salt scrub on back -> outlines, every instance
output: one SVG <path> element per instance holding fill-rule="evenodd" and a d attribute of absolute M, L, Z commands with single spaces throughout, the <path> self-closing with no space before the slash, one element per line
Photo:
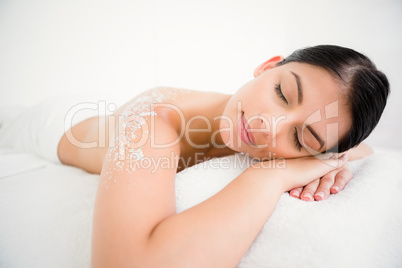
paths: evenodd
<path fill-rule="evenodd" d="M 157 116 L 154 105 L 160 103 L 167 102 L 175 100 L 177 95 L 187 93 L 190 91 L 182 89 L 160 88 L 155 88 L 146 91 L 136 97 L 118 110 L 116 112 L 114 116 L 118 117 L 116 129 L 118 134 L 113 140 L 114 147 L 110 148 L 106 156 L 107 161 L 111 163 L 112 169 L 105 172 L 103 184 L 109 189 L 108 182 L 115 182 L 119 183 L 119 179 L 111 177 L 112 171 L 120 171 L 124 170 L 128 172 L 134 171 L 144 156 L 142 148 L 148 138 L 153 137 L 149 129 L 151 125 L 152 117 Z"/>

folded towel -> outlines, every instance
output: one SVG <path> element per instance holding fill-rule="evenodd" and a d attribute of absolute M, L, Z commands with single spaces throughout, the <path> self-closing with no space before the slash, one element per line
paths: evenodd
<path fill-rule="evenodd" d="M 355 178 L 339 193 L 319 202 L 305 202 L 283 194 L 276 208 L 252 245 L 239 264 L 239 268 L 276 267 L 402 267 L 402 204 L 400 196 L 402 185 L 400 163 L 388 155 L 376 154 L 367 158 L 350 163 Z M 99 176 L 87 173 L 80 169 L 48 162 L 47 166 L 19 173 L 0 179 L 0 258 L 0 267 L 89 267 L 90 263 L 92 219 L 95 197 Z M 176 179 L 177 211 L 182 211 L 201 202 L 217 192 L 244 170 L 250 163 L 241 155 L 211 160 L 192 167 L 178 174 Z M 20 158 L 16 153 L 5 156 L 11 161 Z M 6 155 L 0 155 L 0 160 Z"/>
<path fill-rule="evenodd" d="M 402 192 L 402 181 L 400 165 L 394 158 L 383 154 L 375 154 L 364 159 L 350 162 L 350 166 L 355 177 L 340 193 L 330 196 L 327 200 L 316 202 L 306 202 L 292 197 L 287 193 L 283 194 L 276 208 L 251 247 L 240 263 L 239 267 L 392 267 L 402 266 L 402 204 L 400 196 Z M 238 155 L 205 162 L 179 173 L 176 180 L 177 209 L 178 213 L 193 206 L 215 194 L 236 177 L 248 166 L 245 156 Z"/>

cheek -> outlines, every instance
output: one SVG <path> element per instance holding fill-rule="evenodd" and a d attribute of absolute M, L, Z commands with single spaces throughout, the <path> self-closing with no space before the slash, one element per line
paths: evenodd
<path fill-rule="evenodd" d="M 227 114 L 225 114 L 224 118 L 221 118 L 220 121 L 219 130 L 223 143 L 227 146 L 232 149 L 234 149 L 235 142 L 236 138 L 236 129 L 237 131 L 236 125 L 235 127 L 236 121 L 235 116 L 231 116 Z"/>
<path fill-rule="evenodd" d="M 226 127 L 224 127 L 220 129 L 220 133 L 223 143 L 230 148 L 233 149 L 233 142 L 230 142 L 234 139 L 231 138 L 230 132 L 228 132 Z"/>
<path fill-rule="evenodd" d="M 236 102 L 240 102 L 242 107 L 249 108 L 254 107 L 257 105 L 261 104 L 261 107 L 263 101 L 268 99 L 269 98 L 268 93 L 269 95 L 269 91 L 266 85 L 260 81 L 256 79 L 254 79 L 247 83 L 239 89 L 233 97 L 236 101 Z"/>

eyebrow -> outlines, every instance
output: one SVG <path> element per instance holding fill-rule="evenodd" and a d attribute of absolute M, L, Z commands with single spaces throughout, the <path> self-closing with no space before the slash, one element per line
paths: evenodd
<path fill-rule="evenodd" d="M 318 135 L 313 129 L 310 125 L 306 125 L 306 127 L 317 140 L 320 144 L 320 148 L 317 150 L 321 150 L 325 144 L 325 143 Z"/>
<path fill-rule="evenodd" d="M 301 82 L 301 79 L 299 75 L 291 71 L 291 72 L 295 78 L 296 79 L 298 94 L 298 104 L 301 104 L 303 100 L 303 90 Z"/>

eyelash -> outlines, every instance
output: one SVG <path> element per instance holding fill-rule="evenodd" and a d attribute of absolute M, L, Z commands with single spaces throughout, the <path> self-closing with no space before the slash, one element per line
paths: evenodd
<path fill-rule="evenodd" d="M 294 138 L 295 145 L 299 152 L 301 151 L 302 147 L 301 143 L 299 141 L 297 134 L 297 130 L 295 127 Z"/>
<path fill-rule="evenodd" d="M 288 104 L 288 102 L 282 92 L 280 84 L 275 84 L 275 90 L 278 96 L 287 104 Z M 299 152 L 301 151 L 302 147 L 301 143 L 299 141 L 297 134 L 297 130 L 295 127 L 294 138 L 295 145 Z"/>
<path fill-rule="evenodd" d="M 279 97 L 280 98 L 287 104 L 288 104 L 288 102 L 284 95 L 283 94 L 281 89 L 281 85 L 279 84 L 275 84 L 275 90 L 277 94 Z"/>

